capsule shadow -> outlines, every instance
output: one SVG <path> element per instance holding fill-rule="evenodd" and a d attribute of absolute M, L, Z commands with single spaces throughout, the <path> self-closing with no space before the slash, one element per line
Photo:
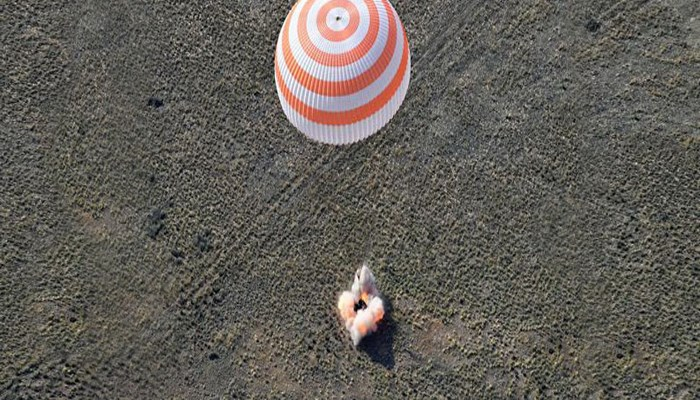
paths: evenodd
<path fill-rule="evenodd" d="M 393 369 L 395 363 L 393 347 L 396 328 L 396 324 L 392 317 L 393 308 L 389 299 L 383 296 L 381 297 L 384 303 L 385 313 L 383 320 L 378 325 L 377 331 L 363 339 L 358 346 L 358 349 L 368 354 L 372 361 L 381 365 L 388 369 Z"/>

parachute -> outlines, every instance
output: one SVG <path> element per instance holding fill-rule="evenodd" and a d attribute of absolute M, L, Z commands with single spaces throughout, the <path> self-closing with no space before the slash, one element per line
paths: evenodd
<path fill-rule="evenodd" d="M 337 145 L 354 143 L 370 136 L 385 126 L 398 110 L 406 96 L 410 79 L 410 51 L 406 34 L 398 15 L 388 0 L 300 0 L 295 4 L 284 22 L 277 44 L 275 58 L 275 78 L 278 96 L 285 114 L 291 123 L 309 138 L 320 142 Z"/>

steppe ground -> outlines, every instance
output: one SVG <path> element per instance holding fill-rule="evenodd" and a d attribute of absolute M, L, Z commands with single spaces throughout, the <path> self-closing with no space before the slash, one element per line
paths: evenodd
<path fill-rule="evenodd" d="M 394 1 L 409 36 L 413 59 L 412 82 L 403 108 L 382 132 L 355 146 L 331 147 L 311 142 L 289 125 L 279 105 L 273 79 L 273 49 L 291 1 L 3 0 L 0 4 L 0 399 L 441 398 L 565 398 L 698 399 L 700 388 L 700 5 L 697 0 L 637 0 Z M 372 267 L 391 307 L 388 321 L 356 351 L 334 310 L 336 298 L 363 260 Z"/>

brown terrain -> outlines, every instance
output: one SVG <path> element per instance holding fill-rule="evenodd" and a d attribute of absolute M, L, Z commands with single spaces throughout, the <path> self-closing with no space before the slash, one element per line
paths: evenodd
<path fill-rule="evenodd" d="M 2 0 L 0 8 L 0 399 L 430 398 L 697 399 L 700 394 L 700 5 L 697 0 L 632 0 L 394 1 L 411 43 L 414 75 L 401 110 L 379 134 L 352 146 L 334 147 L 309 141 L 288 123 L 279 104 L 274 83 L 273 52 L 291 1 Z M 336 299 L 364 260 L 373 269 L 390 311 L 378 331 L 355 349 L 335 310 Z"/>

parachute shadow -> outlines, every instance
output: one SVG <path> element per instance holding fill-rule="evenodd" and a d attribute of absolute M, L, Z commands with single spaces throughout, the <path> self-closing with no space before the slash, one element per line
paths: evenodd
<path fill-rule="evenodd" d="M 383 296 L 381 296 L 384 303 L 385 313 L 383 320 L 378 325 L 377 331 L 361 340 L 358 349 L 368 354 L 371 360 L 382 365 L 388 369 L 393 369 L 395 364 L 393 347 L 394 341 L 394 336 L 396 329 L 396 324 L 392 317 L 393 308 L 389 299 Z"/>

